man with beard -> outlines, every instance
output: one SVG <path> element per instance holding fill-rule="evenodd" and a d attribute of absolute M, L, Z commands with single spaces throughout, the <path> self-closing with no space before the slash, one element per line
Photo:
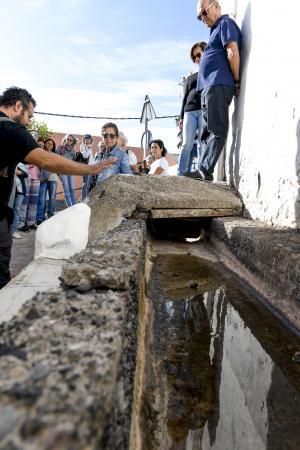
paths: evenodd
<path fill-rule="evenodd" d="M 10 281 L 10 275 L 9 266 L 11 255 L 12 238 L 10 229 L 13 218 L 13 212 L 9 205 L 9 200 L 13 186 L 15 170 L 18 163 L 23 162 L 41 167 L 51 172 L 72 175 L 95 175 L 114 164 L 118 159 L 114 158 L 91 165 L 77 163 L 50 152 L 46 152 L 38 146 L 36 142 L 25 127 L 33 116 L 35 106 L 36 102 L 32 96 L 27 90 L 16 87 L 12 87 L 5 90 L 0 97 L 0 289 Z"/>

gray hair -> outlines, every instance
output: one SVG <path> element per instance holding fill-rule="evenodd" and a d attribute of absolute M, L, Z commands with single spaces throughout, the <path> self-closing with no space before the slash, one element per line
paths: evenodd
<path fill-rule="evenodd" d="M 77 144 L 77 140 L 75 136 L 71 134 L 66 134 L 63 139 L 62 142 L 63 145 L 66 145 L 67 141 L 67 138 L 72 137 L 73 141 L 72 147 L 73 147 Z"/>

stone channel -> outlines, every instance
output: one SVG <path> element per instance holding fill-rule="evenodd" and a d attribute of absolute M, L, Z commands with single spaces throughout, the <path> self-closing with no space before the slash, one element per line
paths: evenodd
<path fill-rule="evenodd" d="M 190 195 L 179 177 L 166 181 L 139 178 L 129 182 L 127 177 L 116 177 L 94 191 L 89 201 L 92 212 L 88 247 L 67 261 L 62 268 L 60 286 L 51 291 L 38 293 L 23 305 L 14 317 L 0 326 L 0 450 L 168 450 L 225 449 L 232 450 L 300 448 L 299 424 L 300 366 L 295 357 L 299 351 L 299 299 L 296 293 L 299 282 L 299 258 L 294 260 L 290 273 L 292 294 L 289 309 L 283 300 L 281 283 L 278 291 L 261 260 L 258 249 L 255 273 L 233 247 L 234 230 L 250 222 L 242 218 L 214 219 L 211 226 L 211 216 L 242 216 L 242 207 L 238 196 L 226 188 L 188 180 Z M 209 239 L 209 230 L 215 228 L 226 235 L 221 243 L 217 230 Z M 189 244 L 185 239 L 199 236 L 203 239 Z M 230 257 L 221 248 L 226 242 Z M 296 244 L 293 233 L 289 242 Z M 280 261 L 273 260 L 273 270 Z M 240 221 L 235 229 L 234 220 Z"/>

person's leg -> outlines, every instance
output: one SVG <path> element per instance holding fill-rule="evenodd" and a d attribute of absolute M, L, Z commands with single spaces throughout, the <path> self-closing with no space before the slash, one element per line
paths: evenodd
<path fill-rule="evenodd" d="M 198 129 L 197 138 L 198 142 L 197 149 L 197 168 L 199 171 L 200 164 L 201 146 L 201 137 L 203 125 L 203 119 L 202 110 L 199 110 L 198 113 Z"/>
<path fill-rule="evenodd" d="M 19 221 L 19 230 L 21 227 L 28 226 L 26 225 L 27 217 L 27 213 L 29 201 L 29 194 L 30 186 L 30 182 L 29 180 L 26 184 L 26 194 L 23 198 L 20 210 Z"/>
<path fill-rule="evenodd" d="M 70 175 L 68 175 L 68 181 L 70 196 L 71 200 L 71 204 L 74 205 L 76 204 L 75 192 L 74 187 L 74 176 Z"/>
<path fill-rule="evenodd" d="M 9 267 L 11 256 L 12 239 L 12 235 L 10 227 L 6 218 L 0 221 L 0 289 L 4 287 L 11 279 Z"/>
<path fill-rule="evenodd" d="M 18 192 L 15 196 L 13 207 L 13 209 L 14 217 L 12 227 L 11 225 L 12 235 L 18 229 L 19 223 L 19 219 L 21 206 L 24 198 L 24 195 L 19 193 Z"/>
<path fill-rule="evenodd" d="M 56 198 L 57 186 L 57 182 L 55 181 L 48 181 L 47 186 L 48 193 L 49 197 L 48 203 L 47 214 L 48 218 L 53 216 L 55 212 L 56 206 Z"/>
<path fill-rule="evenodd" d="M 193 111 L 184 113 L 183 128 L 183 142 L 179 159 L 178 170 L 178 175 L 182 175 L 188 171 L 188 166 L 191 152 L 193 147 L 195 136 L 197 130 L 198 124 L 197 115 L 197 111 Z"/>
<path fill-rule="evenodd" d="M 82 200 L 87 196 L 88 192 L 88 188 L 90 180 L 90 176 L 88 175 L 84 176 L 83 177 L 83 184 L 81 196 L 81 200 Z"/>
<path fill-rule="evenodd" d="M 192 149 L 189 160 L 188 167 L 188 172 L 192 172 L 190 171 L 195 170 L 198 168 L 198 156 L 197 145 L 198 144 L 194 143 Z M 195 167 L 194 160 L 194 158 L 197 159 L 197 167 Z"/>
<path fill-rule="evenodd" d="M 229 107 L 233 97 L 234 92 L 234 88 L 227 86 L 214 86 L 203 91 L 201 97 L 203 121 L 201 140 L 201 159 L 199 168 L 204 174 L 209 176 L 212 175 L 216 164 L 226 141 L 229 127 Z"/>
<path fill-rule="evenodd" d="M 35 225 L 37 212 L 37 207 L 39 195 L 40 185 L 40 180 L 31 180 L 30 190 L 29 197 L 29 203 L 27 215 L 27 226 L 29 227 L 33 227 L 31 226 Z"/>
<path fill-rule="evenodd" d="M 67 207 L 72 206 L 72 205 L 69 188 L 68 180 L 68 176 L 66 175 L 61 175 L 59 176 L 61 181 L 64 193 L 65 202 Z"/>
<path fill-rule="evenodd" d="M 45 219 L 45 212 L 46 196 L 47 182 L 41 182 L 40 185 L 38 200 L 37 209 L 36 220 L 38 224 L 44 221 Z"/>

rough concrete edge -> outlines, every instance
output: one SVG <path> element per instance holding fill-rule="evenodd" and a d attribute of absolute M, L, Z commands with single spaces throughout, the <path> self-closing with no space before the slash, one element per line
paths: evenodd
<path fill-rule="evenodd" d="M 248 254 L 240 251 L 240 239 L 243 239 L 243 229 L 240 222 L 244 221 L 246 226 L 245 229 L 249 230 L 249 221 L 254 226 L 258 226 L 263 230 L 267 229 L 272 231 L 272 228 L 258 222 L 247 219 L 237 219 L 239 222 L 239 230 L 235 229 L 236 233 L 228 233 L 226 229 L 226 218 L 216 218 L 212 221 L 210 241 L 215 248 L 221 261 L 231 270 L 244 280 L 262 296 L 266 305 L 272 308 L 273 312 L 283 321 L 287 323 L 298 335 L 300 332 L 300 304 L 292 301 L 286 293 L 286 286 L 280 284 L 277 279 L 274 279 L 273 273 L 280 269 L 280 264 L 273 268 L 272 273 L 269 272 L 269 267 L 267 263 L 268 257 L 265 248 L 260 248 L 260 252 Z M 251 239 L 255 240 L 254 234 Z M 229 220 L 234 220 L 235 218 L 230 218 Z"/>
<path fill-rule="evenodd" d="M 125 315 L 123 319 L 124 328 L 122 342 L 122 351 L 115 354 L 117 371 L 116 370 L 115 389 L 109 394 L 105 393 L 105 398 L 110 397 L 110 407 L 106 406 L 105 410 L 107 422 L 102 431 L 98 428 L 97 433 L 97 443 L 102 442 L 101 448 L 110 449 L 127 449 L 130 430 L 130 422 L 132 402 L 135 365 L 135 359 L 131 357 L 135 350 L 137 334 L 135 331 L 137 327 L 138 286 L 143 273 L 141 272 L 131 279 L 129 289 L 127 289 L 129 296 L 129 301 L 126 305 Z M 30 441 L 22 442 L 20 433 L 23 428 L 17 421 L 16 425 L 18 438 L 16 444 L 20 450 L 40 449 L 38 445 L 35 445 L 34 436 L 30 436 Z M 26 303 L 15 319 L 18 323 L 18 327 L 22 326 L 22 312 L 24 308 L 27 314 L 35 311 L 35 306 L 37 299 L 36 297 Z M 142 239 L 141 248 L 145 248 L 146 230 L 145 223 L 140 220 Z M 67 296 L 69 292 L 72 297 L 73 288 L 61 289 L 57 292 Z M 139 267 L 142 272 L 143 268 L 144 254 L 142 252 L 138 255 L 139 261 Z M 76 449 L 82 447 L 68 447 L 66 443 L 66 447 L 53 447 L 49 446 L 49 450 L 52 449 L 66 450 L 68 448 Z M 120 242 L 116 239 L 111 241 L 111 245 L 119 247 Z M 5 338 L 5 325 L 2 332 L 1 339 Z M 93 444 L 83 447 L 87 449 L 94 448 Z M 39 300 L 44 296 L 48 297 L 48 294 L 39 294 Z M 98 243 L 95 240 L 92 245 L 97 247 Z M 95 407 L 101 409 L 103 405 L 99 404 Z M 21 404 L 19 408 L 23 409 L 25 405 Z M 105 233 L 100 239 L 105 240 Z M 72 421 L 72 417 L 68 417 L 69 421 Z M 74 259 L 81 256 L 79 253 Z M 3 445 L 3 440 L 1 440 L 0 445 Z M 127 227 L 129 222 L 135 221 L 127 221 Z M 2 371 L 2 376 L 6 375 Z M 13 440 L 10 445 L 14 445 Z M 120 291 L 124 292 L 123 287 Z M 98 344 L 101 345 L 101 339 Z M 10 322 L 6 325 L 9 327 Z M 74 365 L 78 364 L 77 360 Z M 116 234 L 119 230 L 115 230 Z M 107 389 L 106 385 L 103 389 Z"/>
<path fill-rule="evenodd" d="M 87 202 L 91 209 L 91 213 L 89 233 L 89 242 L 92 242 L 99 234 L 110 230 L 120 225 L 123 220 L 127 218 L 137 218 L 146 219 L 151 215 L 151 211 L 157 209 L 170 209 L 170 207 L 165 201 L 162 203 L 162 197 L 153 196 L 153 189 L 172 179 L 176 180 L 181 189 L 187 185 L 201 187 L 218 192 L 220 197 L 225 192 L 230 193 L 230 205 L 228 208 L 236 211 L 237 216 L 242 215 L 243 209 L 242 199 L 237 191 L 227 186 L 211 183 L 201 182 L 176 176 L 174 177 L 127 177 L 123 175 L 115 175 L 110 177 L 91 191 Z M 182 209 L 182 204 L 174 206 L 174 198 L 178 202 L 175 185 L 173 194 L 169 199 L 172 205 L 171 209 Z M 209 207 L 217 209 L 224 207 L 224 198 L 219 198 L 216 204 Z M 196 201 L 190 209 L 197 209 L 201 206 Z M 201 207 L 203 210 L 209 206 L 204 202 Z M 147 181 L 146 186 L 143 191 L 140 187 Z M 194 200 L 193 194 L 188 196 Z M 201 201 L 206 200 L 205 194 Z"/>

